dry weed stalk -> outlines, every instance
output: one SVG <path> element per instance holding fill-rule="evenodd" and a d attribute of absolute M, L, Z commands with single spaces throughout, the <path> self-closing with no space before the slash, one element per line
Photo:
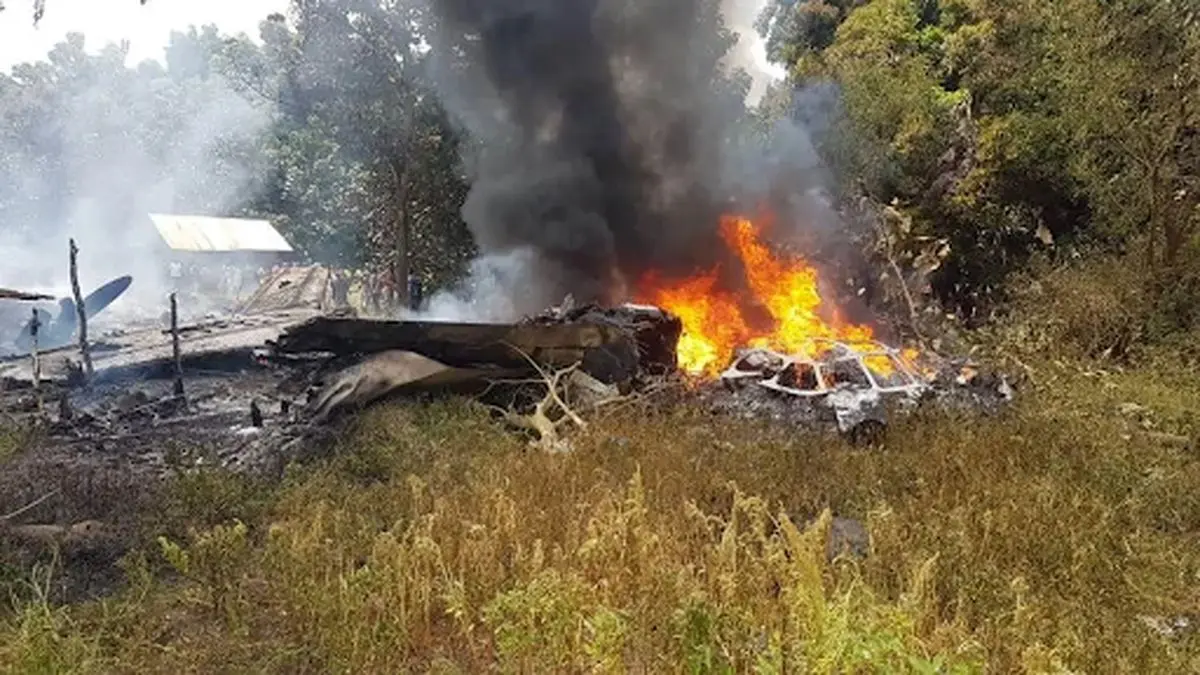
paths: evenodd
<path fill-rule="evenodd" d="M 586 428 L 587 424 L 578 413 L 567 404 L 559 391 L 563 386 L 563 379 L 576 371 L 578 364 L 552 372 L 548 372 L 535 364 L 541 377 L 537 379 L 514 381 L 499 381 L 492 384 L 536 385 L 541 383 L 546 389 L 545 396 L 536 403 L 532 411 L 526 414 L 519 413 L 511 406 L 507 408 L 493 405 L 486 406 L 491 410 L 499 414 L 505 422 L 516 428 L 534 433 L 537 437 L 531 444 L 543 449 L 552 450 L 564 449 L 565 440 L 559 435 L 559 428 L 571 422 L 580 428 Z"/>
<path fill-rule="evenodd" d="M 55 489 L 48 493 L 8 514 L 0 515 L 0 525 L 1 525 L 35 508 L 60 492 L 60 489 Z"/>
<path fill-rule="evenodd" d="M 558 451 L 570 448 L 558 430 L 569 423 L 583 430 L 588 425 L 576 408 L 592 411 L 618 403 L 630 401 L 630 397 L 619 393 L 614 386 L 604 384 L 580 369 L 581 361 L 567 367 L 551 371 L 540 364 L 527 353 L 514 346 L 509 345 L 524 357 L 537 372 L 539 377 L 521 380 L 495 380 L 489 383 L 489 389 L 498 385 L 535 386 L 540 385 L 545 387 L 545 394 L 534 406 L 531 412 L 523 414 L 516 411 L 513 406 L 505 407 L 491 405 L 485 406 L 490 410 L 499 414 L 504 421 L 515 428 L 534 433 L 537 437 L 530 445 L 549 451 Z M 572 392 L 579 393 L 578 400 L 574 407 L 567 402 L 575 397 Z"/>

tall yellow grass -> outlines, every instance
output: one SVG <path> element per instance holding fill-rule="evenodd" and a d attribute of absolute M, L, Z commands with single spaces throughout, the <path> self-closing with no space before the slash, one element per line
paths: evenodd
<path fill-rule="evenodd" d="M 1200 460 L 1188 449 L 1155 444 L 1145 429 L 1195 434 L 1188 410 L 1200 405 L 1200 386 L 1175 387 L 1145 373 L 1098 377 L 1063 369 L 1012 411 L 990 419 L 926 414 L 896 425 L 884 450 L 857 450 L 842 443 L 687 410 L 645 417 L 630 412 L 600 420 L 574 438 L 574 453 L 550 455 L 528 450 L 468 404 L 389 405 L 357 421 L 333 461 L 294 471 L 282 487 L 261 493 L 215 475 L 183 476 L 153 530 L 166 534 L 129 560 L 130 589 L 108 601 L 61 609 L 32 601 L 0 631 L 0 668 L 9 672 L 548 673 L 1183 672 L 1200 670 L 1200 637 L 1159 635 L 1145 617 L 1175 617 L 1199 610 Z M 826 537 L 831 515 L 861 518 L 871 534 L 872 551 L 867 558 L 826 560 Z M 1135 417 L 1116 412 L 1131 397 L 1145 406 Z"/>

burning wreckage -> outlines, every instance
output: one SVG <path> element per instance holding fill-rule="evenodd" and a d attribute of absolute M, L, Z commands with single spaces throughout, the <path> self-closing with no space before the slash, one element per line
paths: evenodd
<path fill-rule="evenodd" d="M 889 416 L 930 402 L 990 410 L 1014 395 L 1004 376 L 980 376 L 975 365 L 939 357 L 928 350 L 890 348 L 875 340 L 871 327 L 846 322 L 822 303 L 816 271 L 801 259 L 778 257 L 762 243 L 752 221 L 732 217 L 721 224 L 727 245 L 742 259 L 754 304 L 770 316 L 767 323 L 746 320 L 745 299 L 725 292 L 716 284 L 717 270 L 675 282 L 645 279 L 634 303 L 613 307 L 562 305 L 512 324 L 360 319 L 331 293 L 332 275 L 321 266 L 282 268 L 230 314 L 188 323 L 133 323 L 93 335 L 82 360 L 77 315 L 88 321 L 114 302 L 132 283 L 128 276 L 108 282 L 83 300 L 83 312 L 64 299 L 57 319 L 39 309 L 37 349 L 33 349 L 30 318 L 19 325 L 10 356 L 0 357 L 0 407 L 12 415 L 33 416 L 43 428 L 47 452 L 65 462 L 163 471 L 176 454 L 240 470 L 273 472 L 316 448 L 330 421 L 387 396 L 452 392 L 476 397 L 505 422 L 528 433 L 543 449 L 564 448 L 564 428 L 584 426 L 587 412 L 665 390 L 700 403 L 716 413 L 778 420 L 796 428 L 844 433 L 856 440 L 876 438 Z M 14 292 L 3 295 L 15 301 L 45 299 Z M 91 361 L 89 377 L 80 361 Z"/>
<path fill-rule="evenodd" d="M 751 221 L 733 218 L 722 224 L 727 243 L 743 260 L 752 301 L 722 290 L 715 270 L 677 281 L 644 279 L 635 304 L 577 306 L 571 301 L 511 324 L 362 319 L 332 289 L 334 274 L 320 266 L 281 268 L 233 312 L 180 323 L 174 296 L 165 321 L 128 322 L 107 330 L 81 331 L 131 285 L 130 277 L 116 278 L 80 300 L 60 300 L 58 317 L 27 303 L 54 299 L 39 294 L 0 290 L 0 309 L 10 325 L 8 353 L 0 357 L 0 412 L 37 430 L 27 449 L 5 464 L 0 491 L 0 542 L 15 540 L 21 547 L 45 536 L 90 556 L 100 547 L 121 548 L 113 529 L 128 501 L 174 469 L 216 465 L 243 473 L 277 478 L 287 464 L 332 449 L 338 419 L 388 396 L 468 395 L 545 451 L 569 450 L 568 428 L 586 426 L 589 414 L 621 404 L 648 402 L 660 406 L 687 400 L 717 414 L 766 419 L 790 429 L 844 434 L 854 441 L 877 442 L 889 416 L 930 404 L 989 411 L 1012 399 L 1013 391 L 1003 376 L 984 376 L 974 364 L 939 357 L 929 350 L 891 348 L 876 341 L 872 327 L 846 322 L 821 302 L 816 271 L 802 260 L 778 258 L 759 242 Z M 13 513 L 35 517 L 55 493 L 54 512 L 97 517 L 70 525 L 12 525 Z M 770 321 L 747 319 L 752 311 Z"/>
<path fill-rule="evenodd" d="M 832 427 L 855 441 L 876 442 L 892 414 L 904 414 L 931 400 L 956 409 L 989 411 L 1012 400 L 1015 392 L 1003 374 L 981 374 L 977 366 L 969 361 L 936 358 L 931 355 L 889 347 L 880 343 L 852 344 L 829 339 L 814 339 L 799 353 L 786 354 L 763 348 L 740 349 L 731 365 L 719 375 L 725 389 L 707 393 L 715 412 L 785 421 L 797 427 L 815 431 Z"/>
<path fill-rule="evenodd" d="M 565 428 L 586 426 L 585 417 L 599 409 L 662 392 L 664 405 L 680 398 L 700 402 L 714 412 L 777 420 L 791 427 L 848 434 L 852 439 L 876 439 L 891 410 L 909 410 L 930 401 L 989 409 L 1013 397 L 1004 378 L 975 375 L 964 363 L 933 359 L 927 353 L 887 348 L 852 331 L 842 339 L 814 337 L 785 350 L 753 345 L 737 351 L 724 371 L 714 372 L 705 343 L 712 340 L 690 305 L 560 306 L 510 325 L 367 319 L 330 307 L 326 276 L 302 267 L 271 279 L 236 314 L 173 326 L 133 324 L 98 334 L 88 346 L 95 374 L 89 380 L 78 363 L 81 350 L 67 311 L 49 325 L 64 324 L 43 350 L 0 358 L 0 408 L 10 419 L 25 417 L 40 429 L 31 448 L 6 464 L 0 512 L 21 513 L 75 484 L 75 511 L 119 520 L 95 494 L 105 484 L 119 495 L 182 467 L 213 465 L 255 475 L 278 476 L 288 462 L 308 458 L 332 446 L 333 420 L 388 396 L 458 393 L 475 397 L 504 422 L 529 435 L 534 446 L 553 451 L 570 448 Z M 91 555 L 95 546 L 120 546 L 98 520 L 67 526 L 15 526 L 0 518 L 0 540 L 47 532 Z M 98 313 L 128 286 L 128 279 L 104 286 L 106 302 L 85 300 L 85 319 Z"/>
<path fill-rule="evenodd" d="M 160 324 L 126 327 L 98 335 L 89 346 L 95 375 L 80 388 L 79 347 L 71 344 L 75 326 L 42 349 L 37 364 L 27 353 L 0 359 L 1 403 L 9 414 L 30 415 L 46 423 L 45 441 L 59 458 L 117 468 L 126 463 L 158 472 L 168 466 L 169 447 L 192 444 L 198 462 L 214 462 L 239 470 L 276 472 L 288 461 L 313 450 L 331 420 L 388 396 L 453 392 L 477 397 L 506 422 L 530 434 L 540 448 L 565 448 L 564 426 L 584 426 L 584 414 L 644 392 L 670 390 L 701 402 L 717 413 L 769 418 L 811 430 L 835 430 L 857 438 L 872 438 L 886 423 L 887 415 L 931 400 L 989 408 L 1010 399 L 1013 391 L 1002 377 L 974 376 L 965 363 L 932 359 L 928 353 L 887 347 L 855 333 L 852 339 L 809 337 L 788 350 L 754 346 L 736 350 L 726 370 L 713 372 L 711 359 L 698 366 L 689 359 L 705 336 L 684 304 L 679 311 L 652 305 L 628 304 L 613 308 L 565 304 L 514 324 L 481 324 L 357 318 L 352 311 L 331 311 L 323 285 L 272 279 L 239 314 L 164 329 Z M 103 287 L 109 304 L 129 283 L 125 277 Z M 108 303 L 91 304 L 85 301 L 89 316 Z M 313 278 L 311 271 L 296 270 L 292 277 Z"/>
<path fill-rule="evenodd" d="M 841 342 L 817 339 L 806 353 L 785 354 L 761 348 L 745 349 L 718 378 L 679 377 L 675 361 L 683 324 L 674 314 L 656 307 L 629 305 L 611 309 L 589 306 L 571 310 L 556 309 L 514 325 L 375 320 L 324 314 L 309 308 L 214 320 L 179 327 L 180 362 L 187 386 L 186 402 L 167 392 L 175 373 L 170 331 L 157 327 L 105 334 L 93 345 L 96 378 L 88 388 L 71 389 L 73 348 L 46 350 L 37 390 L 25 357 L 0 361 L 11 410 L 33 412 L 37 394 L 60 402 L 59 420 L 51 429 L 84 443 L 92 432 L 123 430 L 146 434 L 138 420 L 171 429 L 192 420 L 220 422 L 238 437 L 259 435 L 267 417 L 293 433 L 393 394 L 450 391 L 480 396 L 497 407 L 507 420 L 536 433 L 541 440 L 556 444 L 560 425 L 579 422 L 578 412 L 669 382 L 687 388 L 718 411 L 766 415 L 815 427 L 829 422 L 846 433 L 868 422 L 883 423 L 888 401 L 912 405 L 940 392 L 944 398 L 956 392 L 1000 401 L 1012 395 L 1003 378 L 994 389 L 979 386 L 983 379 L 949 381 L 938 372 L 912 362 L 900 351 L 879 345 L 867 352 Z M 269 401 L 280 411 L 277 416 L 260 412 Z M 103 447 L 104 432 L 93 439 Z"/>

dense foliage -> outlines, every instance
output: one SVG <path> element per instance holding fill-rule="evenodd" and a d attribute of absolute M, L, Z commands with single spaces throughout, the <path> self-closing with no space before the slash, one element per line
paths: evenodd
<path fill-rule="evenodd" d="M 947 239 L 951 252 L 935 281 L 939 296 L 969 314 L 987 311 L 1034 258 L 1060 265 L 1080 256 L 1133 256 L 1140 271 L 1133 283 L 1147 286 L 1158 332 L 1186 331 L 1197 327 L 1196 299 L 1197 251 L 1200 106 L 1200 24 L 1194 3 L 1144 0 L 1042 2 L 977 0 L 879 0 L 864 2 L 777 0 L 763 19 L 772 55 L 790 65 L 794 81 L 829 77 L 843 86 L 846 116 L 840 133 L 827 139 L 827 152 L 844 176 L 853 176 L 878 203 L 896 203 L 914 219 L 915 235 Z"/>

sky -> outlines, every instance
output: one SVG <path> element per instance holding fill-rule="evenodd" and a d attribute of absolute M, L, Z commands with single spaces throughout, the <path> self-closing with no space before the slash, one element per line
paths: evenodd
<path fill-rule="evenodd" d="M 191 25 L 215 24 L 225 34 L 244 33 L 257 40 L 259 22 L 272 12 L 286 12 L 288 0 L 148 0 L 144 6 L 137 0 L 46 0 L 46 12 L 36 28 L 32 20 L 34 0 L 0 0 L 6 9 L 0 13 L 0 72 L 7 72 L 16 64 L 41 59 L 70 32 L 83 32 L 88 51 L 97 51 L 107 44 L 129 40 L 129 63 L 134 64 L 146 59 L 162 59 L 170 32 L 185 30 Z M 747 38 L 736 61 L 754 76 L 755 82 L 750 98 L 756 101 L 767 81 L 781 78 L 783 73 L 777 66 L 767 63 L 762 42 L 753 35 L 752 23 L 767 0 L 725 0 L 733 28 Z"/>
<path fill-rule="evenodd" d="M 131 64 L 147 59 L 161 60 L 170 32 L 184 30 L 190 25 L 215 24 L 225 34 L 245 33 L 257 39 L 259 22 L 272 12 L 285 12 L 289 0 L 148 0 L 144 6 L 137 0 L 46 0 L 45 14 L 37 27 L 33 27 L 33 0 L 1 0 L 6 9 L 0 13 L 0 71 L 8 72 L 14 64 L 43 59 L 51 48 L 71 32 L 84 33 L 88 51 L 97 51 L 106 44 L 129 40 Z"/>
<path fill-rule="evenodd" d="M 272 12 L 285 12 L 289 0 L 149 0 L 142 6 L 138 0 L 46 0 L 45 14 L 36 29 L 32 23 L 33 0 L 0 0 L 6 9 L 0 13 L 0 72 L 8 72 L 14 64 L 41 59 L 71 31 L 85 34 L 88 51 L 97 51 L 106 44 L 129 40 L 131 64 L 147 59 L 161 59 L 171 30 L 184 30 L 190 25 L 215 24 L 225 34 L 245 33 L 257 39 L 258 23 Z M 751 36 L 753 19 L 765 4 L 765 0 L 727 0 L 727 10 L 734 28 L 745 32 L 749 42 L 739 64 L 751 71 L 756 80 L 751 99 L 757 99 L 766 80 L 781 78 L 782 70 L 766 62 L 762 42 Z"/>

